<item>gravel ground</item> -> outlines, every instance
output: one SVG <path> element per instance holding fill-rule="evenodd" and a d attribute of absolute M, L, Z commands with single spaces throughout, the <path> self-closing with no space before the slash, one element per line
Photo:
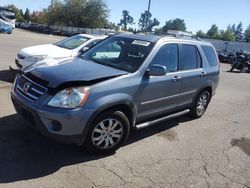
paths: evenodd
<path fill-rule="evenodd" d="M 36 133 L 27 126 L 25 121 L 15 113 L 11 102 L 10 95 L 11 84 L 13 75 L 8 70 L 9 65 L 14 66 L 14 59 L 18 50 L 26 46 L 45 43 L 51 43 L 60 39 L 60 37 L 54 37 L 24 31 L 16 29 L 12 35 L 0 35 L 0 91 L 1 95 L 0 102 L 0 187 L 16 187 L 20 188 L 33 187 L 178 187 L 223 187 L 241 188 L 250 187 L 250 74 L 244 73 L 228 73 L 229 66 L 225 64 L 221 65 L 220 85 L 205 115 L 201 118 L 195 120 L 185 116 L 150 127 L 132 133 L 126 145 L 110 156 L 94 156 L 89 154 L 81 148 L 74 145 L 68 145 L 57 143 Z"/>

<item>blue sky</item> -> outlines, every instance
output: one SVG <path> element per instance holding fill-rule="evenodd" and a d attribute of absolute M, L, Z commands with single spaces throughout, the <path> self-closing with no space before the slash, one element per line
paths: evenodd
<path fill-rule="evenodd" d="M 218 25 L 220 29 L 225 29 L 228 24 L 239 23 L 241 20 L 245 29 L 250 23 L 250 0 L 152 0 L 151 11 L 153 17 L 157 18 L 160 22 L 162 27 L 166 20 L 173 19 L 178 17 L 184 19 L 188 30 L 195 32 L 200 29 L 207 31 L 211 26 L 214 23 Z M 148 0 L 105 0 L 110 10 L 110 21 L 118 23 L 121 18 L 122 12 L 126 8 L 134 18 L 136 23 L 133 27 L 137 27 L 137 23 L 142 12 L 147 9 Z M 18 7 L 23 9 L 28 8 L 32 10 L 37 10 L 45 8 L 50 4 L 50 0 L 0 0 L 0 6 L 8 4 L 14 4 Z"/>

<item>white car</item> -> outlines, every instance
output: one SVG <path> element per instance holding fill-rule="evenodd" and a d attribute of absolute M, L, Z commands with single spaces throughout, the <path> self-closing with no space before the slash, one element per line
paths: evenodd
<path fill-rule="evenodd" d="M 88 49 L 100 41 L 106 38 L 108 36 L 104 35 L 94 35 L 84 34 L 80 34 L 65 39 L 54 44 L 50 44 L 40 45 L 24 48 L 19 51 L 15 60 L 17 67 L 24 71 L 24 70 L 32 65 L 34 66 L 35 63 L 43 61 L 47 59 L 49 60 L 54 59 L 58 61 L 75 57 Z"/>

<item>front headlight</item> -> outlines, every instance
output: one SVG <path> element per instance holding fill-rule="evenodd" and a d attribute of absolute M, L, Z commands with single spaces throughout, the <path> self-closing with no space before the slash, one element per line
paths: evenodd
<path fill-rule="evenodd" d="M 48 57 L 46 56 L 48 55 L 38 55 L 34 56 L 30 56 L 24 59 L 26 60 L 26 61 L 35 63 L 43 60 Z"/>
<path fill-rule="evenodd" d="M 76 87 L 72 88 L 68 88 L 63 90 L 59 92 L 50 100 L 48 104 L 49 106 L 65 108 L 76 108 L 80 107 L 84 105 L 90 93 L 90 88 L 88 87 Z"/>

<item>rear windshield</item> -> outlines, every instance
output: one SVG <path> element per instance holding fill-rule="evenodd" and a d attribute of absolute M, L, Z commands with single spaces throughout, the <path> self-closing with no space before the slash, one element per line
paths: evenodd
<path fill-rule="evenodd" d="M 213 48 L 209 46 L 204 46 L 204 45 L 200 47 L 203 49 L 203 53 L 204 52 L 210 66 L 217 66 L 218 64 L 217 60 L 217 56 Z"/>

